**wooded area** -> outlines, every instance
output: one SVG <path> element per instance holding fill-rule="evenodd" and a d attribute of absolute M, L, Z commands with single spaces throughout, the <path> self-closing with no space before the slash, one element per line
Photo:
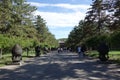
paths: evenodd
<path fill-rule="evenodd" d="M 55 38 L 55 36 L 51 33 L 46 25 L 46 23 L 44 19 L 39 15 L 35 16 L 34 14 L 33 16 L 33 12 L 37 10 L 38 9 L 34 6 L 30 6 L 32 5 L 28 4 L 26 0 L 0 0 L 0 47 L 1 55 L 4 51 L 4 53 L 10 51 L 13 46 L 13 45 L 17 44 L 21 44 L 19 45 L 22 46 L 23 50 L 25 48 L 31 48 L 36 46 L 39 45 L 42 47 L 46 46 L 50 48 L 52 47 L 56 47 L 58 46 L 58 42 Z"/>
<path fill-rule="evenodd" d="M 39 15 L 35 16 L 32 14 L 38 9 L 34 6 L 29 5 L 26 0 L 0 0 L 0 51 L 1 55 L 4 51 L 4 53 L 10 51 L 14 44 L 19 44 L 21 45 L 23 49 L 28 48 L 32 48 L 38 45 L 39 45 L 42 47 L 46 46 L 50 48 L 54 47 L 58 47 L 58 42 L 55 38 L 55 36 L 51 33 L 46 25 L 46 21 Z M 107 42 L 108 46 L 109 45 L 111 50 L 120 50 L 120 6 L 120 1 L 118 0 L 93 0 L 92 5 L 91 3 L 91 8 L 89 8 L 87 13 L 85 19 L 80 21 L 78 25 L 74 27 L 74 28 L 70 33 L 66 42 L 67 47 L 71 47 L 75 49 L 78 45 L 85 44 L 88 48 L 89 49 L 96 49 L 98 45 L 101 41 Z"/>
<path fill-rule="evenodd" d="M 74 27 L 74 29 L 70 32 L 67 42 L 66 40 L 66 45 L 67 45 L 74 48 L 75 50 L 76 46 L 77 46 L 81 44 L 86 44 L 86 45 L 89 49 L 93 49 L 93 50 L 97 48 L 98 44 L 102 41 L 106 42 L 109 46 L 111 50 L 120 50 L 120 0 L 91 0 L 93 1 L 91 5 L 91 8 L 89 8 L 86 14 L 86 15 L 85 19 L 80 21 L 78 25 Z"/>

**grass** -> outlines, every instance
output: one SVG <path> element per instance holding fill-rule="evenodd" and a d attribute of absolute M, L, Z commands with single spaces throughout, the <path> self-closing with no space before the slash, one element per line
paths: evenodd
<path fill-rule="evenodd" d="M 10 54 L 7 54 L 3 55 L 3 56 L 0 60 L 0 67 L 6 65 L 8 63 L 12 62 Z"/>
<path fill-rule="evenodd" d="M 11 64 L 12 62 L 11 55 L 12 57 L 11 53 L 6 53 L 2 55 L 4 57 L 0 58 L 0 67 L 3 66 Z M 28 55 L 26 51 L 23 52 L 22 57 L 22 61 L 27 60 L 25 59 L 31 58 L 35 56 L 35 51 L 34 50 L 30 50 Z M 41 49 L 41 54 L 43 54 L 43 51 Z"/>
<path fill-rule="evenodd" d="M 109 60 L 113 61 L 115 63 L 119 63 L 120 65 L 120 51 L 110 51 L 109 54 Z M 2 66 L 6 66 L 4 65 L 12 63 L 11 57 L 11 53 L 6 53 L 8 54 L 4 54 L 2 58 L 0 60 L 0 67 Z M 27 54 L 25 51 L 22 55 L 22 57 L 23 61 L 27 59 L 28 58 L 34 57 L 35 56 L 35 52 L 34 51 L 30 51 L 28 55 Z M 96 51 L 88 51 L 87 54 L 89 56 L 96 58 L 98 57 L 98 52 Z"/>
<path fill-rule="evenodd" d="M 109 54 L 109 60 L 110 60 L 116 63 L 120 64 L 120 51 L 110 51 Z M 96 58 L 98 57 L 98 52 L 96 51 L 90 51 L 86 54 L 89 56 Z"/>
<path fill-rule="evenodd" d="M 11 55 L 12 57 L 11 53 L 7 53 L 2 55 L 4 56 L 1 58 L 0 59 L 0 67 L 3 66 L 13 63 L 12 62 Z M 34 57 L 35 56 L 35 52 L 31 51 L 30 51 L 28 55 L 26 54 L 28 53 L 24 52 L 23 51 L 22 58 L 23 61 L 27 59 L 28 58 Z"/>

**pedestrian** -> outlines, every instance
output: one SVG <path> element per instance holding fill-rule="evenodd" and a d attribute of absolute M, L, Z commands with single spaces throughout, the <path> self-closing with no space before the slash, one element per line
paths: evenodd
<path fill-rule="evenodd" d="M 87 49 L 85 45 L 86 44 L 82 44 L 81 48 L 81 52 L 84 57 L 85 55 L 85 53 Z"/>
<path fill-rule="evenodd" d="M 36 46 L 35 49 L 35 56 L 38 57 L 40 56 L 40 46 Z"/>
<path fill-rule="evenodd" d="M 61 50 L 59 46 L 57 50 L 59 54 L 60 53 L 60 49 Z"/>
<path fill-rule="evenodd" d="M 81 56 L 82 58 L 81 50 L 81 46 L 78 46 L 77 48 L 77 52 L 80 58 Z"/>

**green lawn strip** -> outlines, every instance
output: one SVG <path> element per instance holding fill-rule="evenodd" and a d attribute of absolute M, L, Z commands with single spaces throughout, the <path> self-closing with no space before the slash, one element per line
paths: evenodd
<path fill-rule="evenodd" d="M 96 58 L 98 57 L 98 52 L 94 50 L 95 51 L 88 51 L 87 54 L 88 56 Z"/>
<path fill-rule="evenodd" d="M 11 55 L 10 53 L 5 53 L 7 54 L 3 54 L 2 58 L 0 60 L 0 66 L 5 66 L 6 64 L 10 64 L 12 62 Z"/>
<path fill-rule="evenodd" d="M 0 59 L 0 67 L 3 66 L 8 65 L 12 63 L 12 59 L 11 58 L 12 54 L 11 53 L 7 53 L 2 55 L 4 56 L 1 58 Z M 22 61 L 25 61 L 26 59 L 35 57 L 35 51 L 34 50 L 30 50 L 28 53 L 28 55 L 26 51 L 23 52 L 22 57 Z M 41 54 L 43 54 L 43 51 L 41 51 Z"/>
<path fill-rule="evenodd" d="M 114 61 L 112 62 L 119 63 L 120 65 L 120 51 L 110 51 L 109 54 L 109 60 Z M 96 51 L 88 51 L 87 55 L 91 57 L 98 58 L 98 52 Z"/>
<path fill-rule="evenodd" d="M 120 65 L 120 51 L 110 51 L 109 54 L 110 60 L 112 60 L 118 62 Z"/>
<path fill-rule="evenodd" d="M 0 60 L 0 67 L 3 66 L 8 65 L 12 63 L 12 59 L 11 58 L 12 54 L 10 53 L 5 53 L 7 54 L 3 54 L 3 56 Z M 29 54 L 27 56 L 27 52 L 23 52 L 22 57 L 23 62 L 25 60 L 28 58 L 34 57 L 35 55 L 34 51 L 29 51 Z"/>

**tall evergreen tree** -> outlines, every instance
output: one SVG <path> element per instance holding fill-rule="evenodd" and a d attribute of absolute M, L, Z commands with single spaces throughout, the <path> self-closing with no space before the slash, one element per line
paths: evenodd
<path fill-rule="evenodd" d="M 25 0 L 1 0 L 0 3 L 1 4 L 0 11 L 1 15 L 0 13 L 0 24 L 1 22 L 0 27 L 0 33 L 5 34 L 7 34 L 11 36 L 11 35 L 18 36 L 23 36 L 27 33 L 23 32 L 26 31 L 27 28 L 24 27 L 29 27 L 33 26 L 32 22 L 31 17 L 32 12 L 36 10 L 37 9 L 33 6 L 29 6 L 31 5 L 27 4 Z"/>
<path fill-rule="evenodd" d="M 25 0 L 18 0 L 20 1 L 16 0 L 13 0 L 12 4 L 13 4 L 12 12 L 12 16 L 13 20 L 11 21 L 11 25 L 12 27 L 9 31 L 9 32 L 11 35 L 22 36 L 26 33 L 24 32 L 27 28 L 25 27 L 29 27 L 33 26 L 31 19 L 31 16 L 32 12 L 36 10 L 37 9 L 33 6 L 29 6 L 31 5 L 27 4 Z"/>
<path fill-rule="evenodd" d="M 35 26 L 35 27 L 38 33 L 41 37 L 40 42 L 44 42 L 46 39 L 48 31 L 49 32 L 47 27 L 46 24 L 45 20 L 39 15 L 36 17 Z"/>
<path fill-rule="evenodd" d="M 12 11 L 11 12 L 12 8 L 12 0 L 0 0 L 0 33 L 5 34 L 8 30 L 9 28 L 10 30 L 10 25 L 9 27 L 10 23 L 11 18 L 12 19 L 11 15 Z"/>
<path fill-rule="evenodd" d="M 119 29 L 120 31 L 120 0 L 115 0 L 114 3 L 114 10 L 115 8 L 114 17 L 114 22 L 112 26 L 113 29 L 117 29 L 118 30 Z"/>
<path fill-rule="evenodd" d="M 87 13 L 86 18 L 85 16 L 85 21 L 88 23 L 95 24 L 93 23 L 97 23 L 97 27 L 98 26 L 96 30 L 97 30 L 98 33 L 100 33 L 102 28 L 103 28 L 104 23 L 103 25 L 105 18 L 106 14 L 105 13 L 106 8 L 106 4 L 104 4 L 104 0 L 93 0 L 93 2 L 91 6 L 92 6 Z"/>

